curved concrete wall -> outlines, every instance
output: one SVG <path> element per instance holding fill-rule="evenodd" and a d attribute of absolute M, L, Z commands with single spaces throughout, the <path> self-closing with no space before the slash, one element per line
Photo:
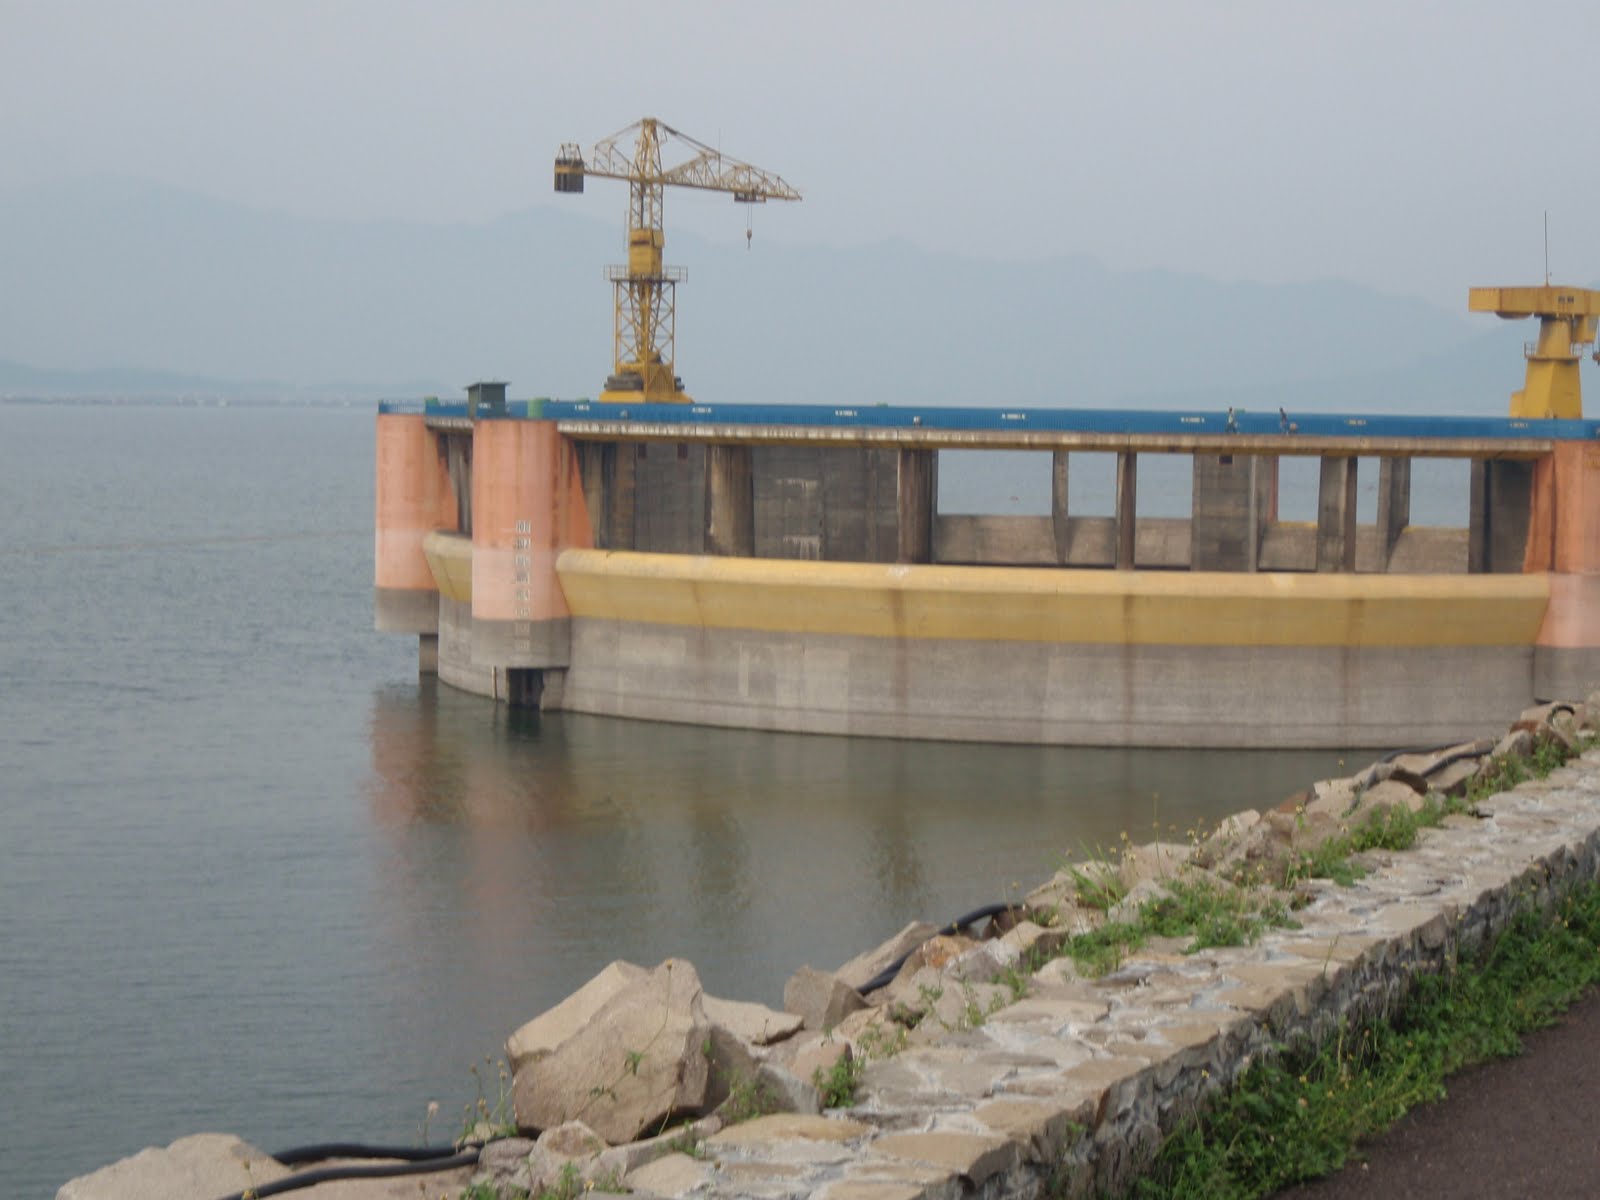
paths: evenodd
<path fill-rule="evenodd" d="M 608 715 L 817 733 L 1061 744 L 1343 748 L 1447 741 L 1499 725 L 1507 696 L 1532 698 L 1535 643 L 1550 595 L 1545 576 L 1419 577 L 1062 571 L 811 563 L 567 550 L 556 565 L 573 616 L 571 665 L 561 690 L 561 708 Z"/>

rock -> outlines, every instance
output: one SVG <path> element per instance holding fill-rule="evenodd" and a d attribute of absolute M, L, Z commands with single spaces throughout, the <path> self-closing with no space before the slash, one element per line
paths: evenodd
<path fill-rule="evenodd" d="M 1428 784 L 1426 779 L 1393 761 L 1385 760 L 1373 764 L 1353 778 L 1362 789 L 1368 789 L 1381 782 L 1391 779 L 1405 784 L 1420 794 L 1427 794 Z"/>
<path fill-rule="evenodd" d="M 857 1057 L 866 1058 L 884 1054 L 886 1047 L 902 1035 L 904 1027 L 894 1021 L 885 1007 L 875 1007 L 856 1012 L 845 1018 L 832 1031 L 833 1038 L 850 1044 Z"/>
<path fill-rule="evenodd" d="M 1361 823 L 1373 814 L 1395 808 L 1402 808 L 1414 813 L 1420 811 L 1426 801 L 1409 784 L 1393 779 L 1387 779 L 1363 792 L 1354 812 L 1349 816 L 1352 825 Z"/>
<path fill-rule="evenodd" d="M 535 1142 L 526 1138 L 512 1137 L 487 1142 L 480 1152 L 474 1178 L 475 1182 L 487 1182 L 503 1193 L 515 1189 L 531 1193 L 535 1187 L 532 1159 Z"/>
<path fill-rule="evenodd" d="M 216 1133 L 202 1133 L 178 1139 L 165 1148 L 152 1147 L 69 1182 L 58 1189 L 57 1200 L 210 1200 L 282 1180 L 294 1172 L 235 1136 Z"/>
<path fill-rule="evenodd" d="M 803 1141 L 837 1143 L 852 1141 L 874 1131 L 871 1125 L 843 1118 L 811 1117 L 799 1115 L 785 1115 L 761 1118 L 724 1131 L 708 1139 L 707 1147 L 714 1152 L 742 1146 L 759 1146 L 767 1143 L 785 1141 Z"/>
<path fill-rule="evenodd" d="M 688 1195 L 710 1180 L 712 1172 L 711 1166 L 682 1153 L 674 1153 L 656 1159 L 627 1174 L 625 1182 L 630 1191 L 650 1193 L 661 1196 L 674 1197 Z"/>
<path fill-rule="evenodd" d="M 1222 836 L 1220 831 L 1204 844 L 1196 856 L 1197 863 L 1210 869 L 1215 875 L 1228 882 L 1246 886 L 1264 882 L 1281 883 L 1296 853 L 1291 842 L 1298 824 L 1297 817 L 1272 811 L 1244 829 L 1242 833 Z"/>
<path fill-rule="evenodd" d="M 631 982 L 599 1008 L 585 1026 L 550 1053 L 526 1064 L 514 1077 L 514 1104 L 518 1128 L 543 1130 L 579 1119 L 612 1144 L 634 1140 L 643 1132 L 656 1130 L 675 1114 L 700 1112 L 706 1096 L 709 1068 L 704 1049 L 712 1030 L 703 1012 L 701 984 L 692 963 L 672 959 Z"/>
<path fill-rule="evenodd" d="M 1523 710 L 1514 724 L 1515 727 L 1535 728 L 1548 724 L 1555 712 L 1569 706 L 1563 701 L 1550 701 Z"/>
<path fill-rule="evenodd" d="M 1582 735 L 1579 720 L 1573 712 L 1567 709 L 1561 709 L 1552 713 L 1547 722 L 1547 727 L 1553 736 L 1560 741 L 1569 752 L 1578 750 L 1582 740 Z"/>
<path fill-rule="evenodd" d="M 1533 734 L 1526 730 L 1514 729 L 1501 738 L 1491 753 L 1492 759 L 1525 758 L 1531 756 L 1535 747 L 1535 740 Z"/>
<path fill-rule="evenodd" d="M 803 1020 L 795 1014 L 773 1010 L 761 1004 L 726 1000 L 703 994 L 702 1003 L 707 1019 L 714 1025 L 725 1029 L 745 1043 L 758 1046 L 769 1045 L 791 1037 L 803 1027 Z"/>
<path fill-rule="evenodd" d="M 819 1113 L 822 1107 L 820 1093 L 809 1076 L 802 1078 L 786 1065 L 768 1061 L 761 1063 L 757 1071 L 755 1085 L 770 1102 L 772 1112 L 811 1114 Z"/>
<path fill-rule="evenodd" d="M 1255 810 L 1246 810 L 1223 819 L 1212 833 L 1204 838 L 1191 856 L 1191 861 L 1203 867 L 1212 868 L 1219 861 L 1227 857 L 1243 843 L 1249 831 L 1260 822 L 1260 814 Z"/>
<path fill-rule="evenodd" d="M 819 1038 L 803 1047 L 788 1065 L 788 1069 L 794 1076 L 815 1088 L 818 1074 L 826 1078 L 840 1063 L 850 1063 L 854 1058 L 849 1041 Z"/>
<path fill-rule="evenodd" d="M 1428 778 L 1433 789 L 1447 796 L 1460 796 L 1465 794 L 1471 782 L 1477 775 L 1483 760 L 1477 757 L 1467 757 L 1442 766 L 1429 774 Z"/>
<path fill-rule="evenodd" d="M 1344 823 L 1330 816 L 1310 811 L 1296 818 L 1284 818 L 1277 814 L 1270 814 L 1274 829 L 1278 836 L 1286 839 L 1291 850 L 1298 853 L 1309 852 L 1330 838 L 1339 835 Z"/>
<path fill-rule="evenodd" d="M 1118 877 L 1124 891 L 1131 891 L 1144 881 L 1173 879 L 1191 858 L 1194 848 L 1185 843 L 1153 842 L 1130 847 L 1124 854 L 1118 870 Z"/>
<path fill-rule="evenodd" d="M 1013 998 L 1008 988 L 982 983 L 968 983 L 951 981 L 933 1002 L 928 1012 L 911 1036 L 911 1041 L 923 1040 L 917 1035 L 926 1035 L 935 1031 L 963 1031 L 981 1027 L 990 1015 Z"/>
<path fill-rule="evenodd" d="M 1012 943 L 1008 943 L 1001 939 L 982 942 L 964 952 L 944 969 L 945 975 L 952 979 L 969 983 L 990 983 L 1009 969 L 1015 969 L 1021 962 L 1021 951 Z"/>
<path fill-rule="evenodd" d="M 706 1111 L 717 1109 L 732 1096 L 738 1096 L 742 1105 L 755 1102 L 754 1089 L 760 1063 L 752 1049 L 743 1040 L 720 1025 L 712 1024 L 709 1036 L 709 1076 L 704 1105 Z"/>
<path fill-rule="evenodd" d="M 927 1012 L 937 997 L 948 984 L 938 968 L 922 967 L 911 975 L 898 977 L 884 993 L 885 1007 L 896 1017 L 911 1023 Z"/>
<path fill-rule="evenodd" d="M 1343 820 L 1356 809 L 1363 795 L 1363 788 L 1354 777 L 1320 781 L 1312 785 L 1310 799 L 1292 815 L 1307 815 L 1326 818 L 1336 822 Z"/>
<path fill-rule="evenodd" d="M 787 1012 L 801 1016 L 805 1028 L 816 1030 L 830 1029 L 846 1016 L 867 1006 L 861 995 L 834 975 L 805 966 L 795 973 L 784 986 L 784 1007 Z"/>
<path fill-rule="evenodd" d="M 1072 958 L 1066 956 L 1050 960 L 1034 974 L 1032 981 L 1034 986 L 1060 986 L 1084 982 L 1087 978 L 1082 972 Z"/>
<path fill-rule="evenodd" d="M 723 1126 L 717 1117 L 705 1117 L 687 1125 L 675 1127 L 657 1136 L 604 1149 L 592 1162 L 588 1179 L 595 1180 L 609 1176 L 616 1178 L 623 1177 L 649 1163 L 673 1153 L 682 1153 L 685 1146 L 699 1141 L 720 1131 Z"/>
<path fill-rule="evenodd" d="M 1107 921 L 1114 924 L 1121 922 L 1131 923 L 1138 920 L 1140 910 L 1144 905 L 1159 899 L 1167 894 L 1167 885 L 1165 880 L 1145 879 L 1133 888 L 1115 905 L 1107 913 Z"/>
<path fill-rule="evenodd" d="M 1066 942 L 1068 934 L 1061 929 L 1043 927 L 1030 920 L 1022 920 L 999 938 L 1003 944 L 1015 948 L 1021 958 L 1033 954 L 1044 956 L 1055 955 Z"/>
<path fill-rule="evenodd" d="M 514 1074 L 529 1062 L 550 1052 L 589 1023 L 596 1011 L 626 986 L 647 974 L 644 968 L 618 959 L 609 964 L 581 988 L 553 1008 L 523 1025 L 507 1041 L 507 1054 Z"/>
<path fill-rule="evenodd" d="M 589 1178 L 599 1155 L 608 1148 L 606 1142 L 592 1129 L 581 1121 L 573 1121 L 545 1131 L 536 1141 L 528 1159 L 529 1177 L 528 1190 L 534 1194 L 558 1189 L 564 1178 Z"/>
<path fill-rule="evenodd" d="M 1441 772 L 1451 771 L 1460 761 L 1471 761 L 1492 751 L 1496 742 L 1492 740 L 1485 739 L 1476 741 L 1460 743 L 1440 750 L 1398 755 L 1392 760 L 1397 766 L 1423 777 L 1433 790 L 1446 791 L 1441 781 Z M 1453 771 L 1450 780 L 1452 785 L 1460 779 Z"/>
<path fill-rule="evenodd" d="M 929 939 L 908 958 L 906 968 L 913 969 L 925 966 L 941 969 L 977 944 L 976 939 L 963 935 L 941 935 Z"/>
<path fill-rule="evenodd" d="M 1077 883 L 1070 871 L 1065 869 L 1056 872 L 1049 881 L 1030 892 L 1025 899 L 1025 907 L 1037 913 L 1046 914 L 1062 907 L 1073 907 L 1077 902 Z"/>
<path fill-rule="evenodd" d="M 855 957 L 833 972 L 834 976 L 849 986 L 858 990 L 897 961 L 902 959 L 938 932 L 938 928 L 926 922 L 911 922 L 893 937 L 875 948 Z"/>

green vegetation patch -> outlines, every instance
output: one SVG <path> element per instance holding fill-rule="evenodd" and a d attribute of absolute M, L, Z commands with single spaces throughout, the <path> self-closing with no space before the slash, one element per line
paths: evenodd
<path fill-rule="evenodd" d="M 1586 884 L 1569 895 L 1554 913 L 1521 914 L 1478 962 L 1446 974 L 1419 978 L 1395 1018 L 1348 1028 L 1313 1053 L 1288 1053 L 1253 1065 L 1234 1090 L 1164 1143 L 1149 1173 L 1128 1190 L 1137 1200 L 1249 1200 L 1340 1169 L 1360 1141 L 1389 1127 L 1411 1108 L 1444 1097 L 1446 1076 L 1468 1065 L 1520 1052 L 1522 1034 L 1549 1024 L 1600 977 L 1600 885 Z"/>

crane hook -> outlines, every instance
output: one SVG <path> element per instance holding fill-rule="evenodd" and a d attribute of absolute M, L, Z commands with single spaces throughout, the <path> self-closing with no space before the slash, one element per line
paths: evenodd
<path fill-rule="evenodd" d="M 746 232 L 747 242 L 747 251 L 751 248 L 751 244 L 753 237 L 753 204 L 747 208 L 747 228 Z"/>

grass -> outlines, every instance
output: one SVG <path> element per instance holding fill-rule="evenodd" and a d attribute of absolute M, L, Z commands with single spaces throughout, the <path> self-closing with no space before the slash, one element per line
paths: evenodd
<path fill-rule="evenodd" d="M 780 1099 L 769 1085 L 759 1079 L 743 1074 L 737 1074 L 730 1080 L 728 1097 L 718 1109 L 718 1113 L 728 1125 L 738 1124 L 780 1111 Z"/>
<path fill-rule="evenodd" d="M 1166 884 L 1166 894 L 1142 904 L 1133 920 L 1109 922 L 1092 931 L 1070 938 L 1062 949 L 1086 975 L 1101 976 L 1116 968 L 1128 952 L 1141 947 L 1149 937 L 1191 937 L 1190 952 L 1211 947 L 1249 944 L 1270 926 L 1292 927 L 1286 903 L 1278 897 L 1249 890 L 1220 886 L 1204 880 L 1176 877 Z"/>
<path fill-rule="evenodd" d="M 820 1094 L 821 1104 L 824 1109 L 849 1107 L 854 1106 L 865 1062 L 850 1055 L 844 1055 L 829 1070 L 818 1068 L 813 1074 L 813 1082 Z"/>
<path fill-rule="evenodd" d="M 1235 1090 L 1164 1143 L 1150 1172 L 1127 1193 L 1138 1200 L 1251 1200 L 1342 1167 L 1360 1140 L 1386 1128 L 1414 1106 L 1442 1098 L 1446 1076 L 1467 1065 L 1519 1052 L 1522 1034 L 1547 1025 L 1586 989 L 1600 980 L 1600 887 L 1588 884 L 1569 895 L 1553 916 L 1528 912 L 1517 918 L 1482 959 L 1451 974 L 1419 978 L 1399 1012 L 1389 1020 L 1346 1029 L 1314 1053 L 1285 1054 L 1253 1065 Z"/>

